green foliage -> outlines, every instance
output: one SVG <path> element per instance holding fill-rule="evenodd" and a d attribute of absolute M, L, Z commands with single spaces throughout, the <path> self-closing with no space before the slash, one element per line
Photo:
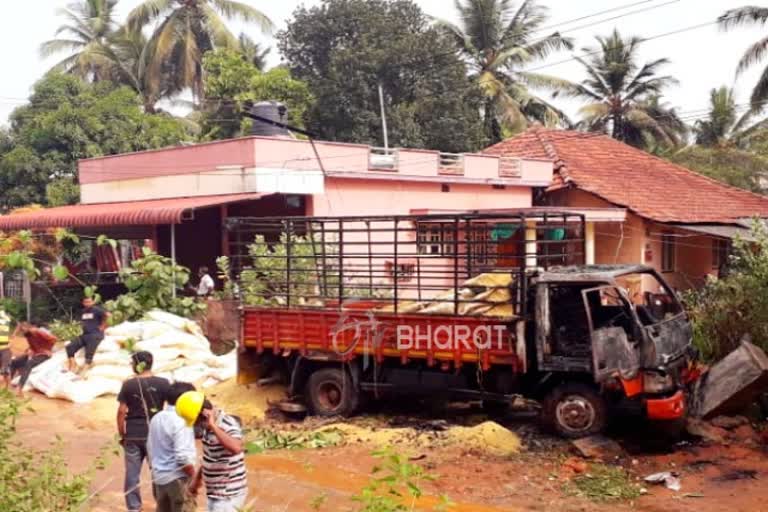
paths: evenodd
<path fill-rule="evenodd" d="M 22 405 L 13 394 L 6 390 L 0 390 L 0 471 L 0 510 L 11 512 L 74 512 L 83 510 L 89 497 L 89 487 L 96 470 L 103 467 L 104 454 L 97 460 L 92 468 L 82 473 L 74 473 L 69 470 L 66 461 L 62 455 L 63 440 L 57 439 L 52 445 L 39 450 L 22 445 L 15 440 L 16 422 L 22 412 Z"/>
<path fill-rule="evenodd" d="M 71 178 L 59 178 L 52 181 L 45 186 L 45 200 L 48 206 L 65 206 L 69 204 L 77 204 L 80 200 L 80 186 Z"/>
<path fill-rule="evenodd" d="M 639 498 L 641 494 L 639 486 L 633 482 L 626 470 L 620 467 L 601 464 L 592 464 L 587 472 L 574 478 L 567 489 L 572 494 L 600 502 L 622 500 L 631 500 Z"/>
<path fill-rule="evenodd" d="M 484 97 L 483 111 L 486 134 L 490 143 L 494 143 L 527 127 L 530 121 L 550 126 L 570 124 L 567 117 L 561 110 L 533 92 L 537 89 L 559 92 L 570 85 L 567 81 L 552 76 L 525 70 L 545 60 L 552 52 L 572 48 L 571 40 L 562 36 L 557 32 L 547 32 L 548 9 L 537 0 L 528 0 L 519 2 L 488 0 L 456 0 L 454 4 L 458 14 L 459 24 L 439 20 L 438 25 L 454 43 L 457 50 L 470 65 L 471 77 L 481 91 Z"/>
<path fill-rule="evenodd" d="M 299 236 L 290 236 L 282 232 L 279 243 L 268 244 L 262 235 L 257 235 L 253 244 L 247 246 L 254 266 L 241 272 L 241 291 L 243 302 L 247 305 L 284 304 L 289 293 L 292 300 L 316 294 L 315 290 L 318 284 L 317 262 L 311 238 Z M 288 256 L 290 252 L 290 287 L 288 277 Z"/>
<path fill-rule="evenodd" d="M 314 101 L 307 84 L 299 80 L 294 79 L 286 68 L 279 67 L 263 72 L 236 50 L 222 49 L 205 54 L 203 61 L 205 94 L 210 100 L 202 114 L 202 131 L 204 139 L 218 139 L 235 137 L 248 132 L 251 125 L 251 120 L 242 118 L 241 114 L 246 101 L 256 102 L 266 100 L 275 100 L 283 103 L 289 107 L 287 123 L 299 127 L 304 126 L 304 116 Z"/>
<path fill-rule="evenodd" d="M 701 352 L 704 359 L 710 361 L 720 359 L 739 346 L 741 339 L 746 335 L 751 337 L 752 342 L 768 351 L 768 231 L 762 222 L 756 221 L 752 229 L 754 241 L 734 240 L 733 249 L 727 276 L 721 279 L 711 278 L 701 290 L 692 290 L 686 294 L 685 301 L 694 329 L 694 343 Z"/>
<path fill-rule="evenodd" d="M 2 298 L 0 301 L 0 309 L 4 310 L 11 318 L 15 322 L 26 319 L 26 304 L 21 300 L 10 298 Z"/>
<path fill-rule="evenodd" d="M 764 192 L 763 182 L 768 176 L 768 153 L 761 154 L 731 145 L 708 147 L 694 145 L 666 156 L 672 162 L 709 177 L 732 186 L 760 193 Z"/>
<path fill-rule="evenodd" d="M 119 277 L 129 291 L 104 305 L 112 314 L 112 323 L 140 319 L 149 310 L 157 308 L 184 317 L 190 318 L 205 311 L 205 303 L 192 297 L 174 296 L 174 289 L 180 290 L 188 283 L 190 275 L 189 269 L 174 263 L 170 258 L 155 253 L 145 247 L 142 257 L 131 262 L 130 267 L 120 269 Z"/>
<path fill-rule="evenodd" d="M 222 300 L 232 300 L 235 298 L 234 285 L 232 278 L 232 272 L 229 258 L 226 256 L 221 256 L 216 258 L 216 263 L 218 271 L 217 277 L 223 284 L 223 290 L 221 291 L 214 292 L 215 297 Z"/>
<path fill-rule="evenodd" d="M 372 476 L 369 483 L 357 494 L 352 496 L 352 500 L 360 504 L 359 512 L 405 512 L 415 510 L 416 500 L 424 494 L 420 486 L 423 481 L 434 480 L 434 477 L 426 473 L 422 467 L 408 462 L 406 458 L 388 449 L 373 452 L 373 456 L 381 461 L 379 465 L 375 466 L 372 470 Z M 450 503 L 446 497 L 442 495 L 440 504 L 432 510 L 444 510 Z"/>
<path fill-rule="evenodd" d="M 82 335 L 82 330 L 81 323 L 76 321 L 67 321 L 56 319 L 48 325 L 48 329 L 61 341 L 70 341 Z"/>
<path fill-rule="evenodd" d="M 668 59 L 662 58 L 643 64 L 639 62 L 641 37 L 624 37 L 615 29 L 608 37 L 596 36 L 597 48 L 584 48 L 587 58 L 576 58 L 586 71 L 587 77 L 580 85 L 569 88 L 569 94 L 580 97 L 588 102 L 580 111 L 582 118 L 581 125 L 588 130 L 609 133 L 613 138 L 637 147 L 644 147 L 655 144 L 670 148 L 679 145 L 685 138 L 687 127 L 674 110 L 661 103 L 661 95 L 666 88 L 677 83 L 676 79 L 669 75 L 659 75 L 660 68 L 670 63 Z"/>
<path fill-rule="evenodd" d="M 340 445 L 343 441 L 343 435 L 340 431 L 333 429 L 311 432 L 279 432 L 268 429 L 260 429 L 248 435 L 248 441 L 246 445 L 246 450 L 248 454 L 256 454 L 271 450 L 275 450 L 316 449 Z"/>
<path fill-rule="evenodd" d="M 87 83 L 73 75 L 48 74 L 36 84 L 29 104 L 18 108 L 11 114 L 11 129 L 0 142 L 0 208 L 6 209 L 32 203 L 69 204 L 77 200 L 76 165 L 78 159 L 108 155 L 175 145 L 189 137 L 181 123 L 167 116 L 145 114 L 141 108 L 141 101 L 135 92 L 126 87 L 118 87 L 108 82 Z"/>
<path fill-rule="evenodd" d="M 307 113 L 307 126 L 323 139 L 369 144 L 373 141 L 383 142 L 378 90 L 378 85 L 382 84 L 390 134 L 390 143 L 394 146 L 427 148 L 456 152 L 475 150 L 485 145 L 480 114 L 483 97 L 467 76 L 467 67 L 457 54 L 453 41 L 436 28 L 416 4 L 409 0 L 324 0 L 318 6 L 297 8 L 286 29 L 278 33 L 279 48 L 293 76 L 308 83 L 316 101 Z"/>

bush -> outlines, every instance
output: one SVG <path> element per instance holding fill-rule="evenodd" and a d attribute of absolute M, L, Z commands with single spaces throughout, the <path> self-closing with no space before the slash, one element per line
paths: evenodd
<path fill-rule="evenodd" d="M 114 324 L 139 319 L 149 310 L 157 308 L 184 317 L 191 318 L 205 311 L 205 303 L 192 297 L 174 296 L 174 289 L 181 290 L 189 280 L 190 270 L 175 263 L 169 258 L 155 253 L 147 248 L 143 248 L 143 257 L 132 261 L 130 266 L 120 270 L 120 279 L 129 291 L 115 299 L 105 303 L 106 309 L 112 313 L 111 322 Z"/>
<path fill-rule="evenodd" d="M 21 412 L 22 403 L 17 400 L 13 394 L 5 390 L 0 390 L 0 490 L 0 510 L 7 512 L 73 512 L 82 510 L 89 497 L 89 487 L 95 471 L 103 462 L 97 460 L 92 468 L 82 473 L 74 474 L 69 471 L 61 452 L 61 440 L 57 440 L 47 449 L 36 451 L 20 444 L 14 439 L 16 432 L 15 424 Z"/>
<path fill-rule="evenodd" d="M 55 320 L 49 324 L 48 329 L 61 341 L 70 341 L 82 335 L 82 327 L 80 322 L 72 321 Z"/>
<path fill-rule="evenodd" d="M 694 343 L 701 352 L 703 358 L 708 361 L 720 359 L 739 346 L 741 339 L 746 335 L 750 337 L 752 342 L 768 351 L 768 232 L 762 222 L 755 222 L 752 229 L 754 241 L 734 240 L 728 275 L 720 279 L 711 278 L 702 289 L 688 292 L 684 299 L 693 324 L 694 334 Z"/>

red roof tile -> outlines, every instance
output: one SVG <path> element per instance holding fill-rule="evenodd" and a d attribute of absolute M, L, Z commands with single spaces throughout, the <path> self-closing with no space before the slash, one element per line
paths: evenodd
<path fill-rule="evenodd" d="M 678 223 L 734 223 L 737 219 L 756 216 L 768 217 L 768 198 L 726 185 L 706 177 L 603 135 L 572 131 L 546 129 L 537 127 L 488 148 L 483 152 L 495 155 L 552 159 L 555 165 L 554 188 L 570 184 L 604 199 L 613 204 L 626 207 L 643 217 L 661 222 Z"/>
<path fill-rule="evenodd" d="M 264 194 L 250 193 L 223 195 L 177 198 L 125 202 L 90 204 L 82 204 L 42 209 L 23 213 L 0 216 L 0 229 L 7 230 L 59 227 L 68 227 L 134 225 L 180 224 L 185 213 L 196 209 L 261 198 Z"/>

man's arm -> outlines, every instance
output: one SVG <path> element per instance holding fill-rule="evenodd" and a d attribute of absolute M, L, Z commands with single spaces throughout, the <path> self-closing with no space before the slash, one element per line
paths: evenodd
<path fill-rule="evenodd" d="M 230 433 L 226 432 L 216 424 L 213 411 L 207 410 L 203 412 L 206 418 L 208 429 L 217 437 L 222 446 L 233 455 L 236 455 L 242 453 L 244 449 L 244 444 L 242 439 L 242 435 L 239 431 Z"/>
<path fill-rule="evenodd" d="M 118 408 L 116 417 L 117 425 L 117 430 L 121 440 L 125 438 L 126 432 L 126 420 L 128 409 L 127 404 L 121 401 Z"/>
<path fill-rule="evenodd" d="M 194 478 L 196 471 L 195 464 L 197 456 L 197 452 L 195 446 L 194 431 L 190 428 L 185 427 L 179 430 L 174 437 L 174 455 L 177 463 L 184 473 L 191 478 Z"/>
<path fill-rule="evenodd" d="M 108 311 L 102 309 L 102 318 L 101 323 L 99 327 L 99 329 L 103 332 L 105 331 L 108 325 L 108 321 L 111 315 Z"/>

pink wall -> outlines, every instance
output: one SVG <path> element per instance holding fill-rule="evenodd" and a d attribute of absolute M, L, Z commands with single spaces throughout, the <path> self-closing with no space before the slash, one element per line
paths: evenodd
<path fill-rule="evenodd" d="M 458 184 L 450 184 L 450 192 L 441 192 L 441 183 L 410 182 L 339 178 L 327 178 L 325 194 L 313 196 L 307 215 L 320 216 L 410 214 L 412 210 L 425 209 L 443 210 L 470 209 L 519 208 L 530 207 L 532 203 L 531 189 L 527 187 L 508 187 L 504 189 L 495 189 L 490 185 Z"/>
<path fill-rule="evenodd" d="M 176 147 L 83 160 L 78 161 L 80 184 L 100 183 L 110 181 L 183 174 L 214 170 L 218 167 L 227 166 L 239 166 L 248 167 L 253 165 L 254 159 L 253 138 L 242 138 L 182 147 Z"/>
<path fill-rule="evenodd" d="M 597 223 L 595 231 L 595 263 L 600 264 L 645 264 L 657 270 L 671 286 L 680 289 L 687 289 L 703 285 L 708 275 L 716 275 L 717 269 L 712 269 L 712 250 L 713 238 L 703 235 L 699 235 L 649 220 L 628 212 L 625 223 Z M 576 189 L 550 194 L 550 203 L 559 206 L 584 207 L 612 207 L 613 205 L 590 193 Z M 665 232 L 676 236 L 675 261 L 674 271 L 662 272 L 662 236 Z M 643 283 L 644 291 L 659 291 L 650 288 L 651 279 Z"/>

